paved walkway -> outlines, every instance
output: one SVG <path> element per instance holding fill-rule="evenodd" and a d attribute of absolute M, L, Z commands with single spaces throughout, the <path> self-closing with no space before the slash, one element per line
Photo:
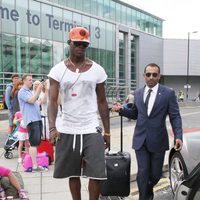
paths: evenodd
<path fill-rule="evenodd" d="M 17 151 L 13 150 L 14 155 L 14 159 L 7 159 L 3 157 L 4 149 L 0 147 L 0 164 L 4 166 L 8 167 L 15 171 L 19 171 L 23 178 L 25 184 L 25 188 L 29 191 L 30 200 L 54 200 L 65 199 L 70 200 L 72 199 L 69 190 L 68 183 L 68 179 L 56 179 L 52 178 L 53 170 L 55 165 L 51 165 L 48 172 L 38 173 L 23 172 L 23 169 L 21 165 L 17 166 Z M 133 122 L 128 126 L 124 127 L 123 132 L 124 130 L 124 151 L 127 151 L 131 153 L 131 179 L 134 180 L 137 169 L 136 160 L 134 152 L 131 147 L 132 139 L 132 134 L 135 122 Z M 119 150 L 120 143 L 119 128 L 111 129 L 112 136 L 111 139 L 111 148 L 114 152 Z M 81 189 L 83 196 L 82 200 L 88 200 L 88 192 L 87 187 L 88 179 L 82 179 L 82 189 Z M 7 120 L 2 120 L 4 121 L 0 121 L 0 134 L 4 134 L 6 138 L 6 130 L 8 126 Z M 165 161 L 165 165 L 167 165 L 168 152 L 167 152 Z M 171 145 L 172 143 L 172 138 L 170 137 Z"/>

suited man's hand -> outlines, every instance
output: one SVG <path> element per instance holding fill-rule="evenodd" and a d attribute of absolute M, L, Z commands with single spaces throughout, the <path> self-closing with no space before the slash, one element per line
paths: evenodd
<path fill-rule="evenodd" d="M 115 102 L 113 105 L 112 109 L 110 110 L 113 112 L 119 112 L 122 107 L 122 106 L 119 102 Z"/>
<path fill-rule="evenodd" d="M 176 151 L 180 151 L 182 148 L 183 144 L 182 140 L 178 139 L 176 139 L 175 143 L 174 148 Z"/>

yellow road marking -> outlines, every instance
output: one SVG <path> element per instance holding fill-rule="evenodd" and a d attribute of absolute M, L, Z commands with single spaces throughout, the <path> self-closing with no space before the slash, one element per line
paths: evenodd
<path fill-rule="evenodd" d="M 160 180 L 157 185 L 157 186 L 154 187 L 154 191 L 158 191 L 164 188 L 169 186 L 170 185 L 169 180 L 168 178 L 164 178 L 160 179 Z M 139 188 L 135 187 L 130 189 L 132 190 L 130 191 L 131 195 L 132 196 L 137 197 L 138 195 L 138 189 Z"/>
<path fill-rule="evenodd" d="M 161 184 L 160 186 L 156 186 L 154 187 L 154 191 L 158 191 L 164 188 L 169 186 L 171 184 L 167 183 L 164 183 L 166 184 Z"/>

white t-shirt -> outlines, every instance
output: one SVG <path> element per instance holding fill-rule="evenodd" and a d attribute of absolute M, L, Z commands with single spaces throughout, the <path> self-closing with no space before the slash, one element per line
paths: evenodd
<path fill-rule="evenodd" d="M 77 73 L 73 72 L 67 68 L 63 61 L 53 67 L 48 75 L 51 78 L 59 82 L 60 84 L 60 89 L 62 109 L 62 116 L 57 120 L 56 125 L 58 131 L 62 133 L 71 134 L 82 134 L 95 133 L 97 132 L 96 127 L 100 126 L 97 113 L 97 102 L 96 89 L 96 85 L 105 81 L 107 77 L 104 69 L 99 65 L 93 61 L 91 68 L 85 72 Z"/>
<path fill-rule="evenodd" d="M 47 116 L 47 103 L 41 103 L 41 115 L 43 116 Z M 42 90 L 41 92 L 38 99 L 39 100 L 41 101 L 44 97 L 45 94 Z"/>

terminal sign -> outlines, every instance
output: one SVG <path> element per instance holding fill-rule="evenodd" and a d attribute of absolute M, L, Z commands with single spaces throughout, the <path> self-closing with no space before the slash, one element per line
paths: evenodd
<path fill-rule="evenodd" d="M 64 21 L 60 21 L 56 19 L 54 15 L 50 14 L 46 14 L 45 16 L 47 17 L 48 21 L 48 28 L 56 30 L 69 32 L 71 28 L 78 26 L 82 26 L 81 25 L 77 25 L 75 20 L 73 23 L 71 23 Z M 20 18 L 19 13 L 16 9 L 12 9 L 10 10 L 6 7 L 4 7 L 0 6 L 0 15 L 1 19 L 10 20 L 14 21 L 15 22 L 19 21 Z M 29 9 L 28 9 L 26 13 L 26 17 L 27 21 L 28 24 L 32 24 L 36 26 L 40 25 L 40 18 L 38 15 L 34 14 L 33 15 Z M 101 36 L 100 27 L 96 26 L 94 30 L 95 30 L 95 37 L 96 39 L 100 39 Z M 88 27 L 84 27 L 88 29 L 89 33 L 91 33 L 90 26 L 90 24 Z"/>

